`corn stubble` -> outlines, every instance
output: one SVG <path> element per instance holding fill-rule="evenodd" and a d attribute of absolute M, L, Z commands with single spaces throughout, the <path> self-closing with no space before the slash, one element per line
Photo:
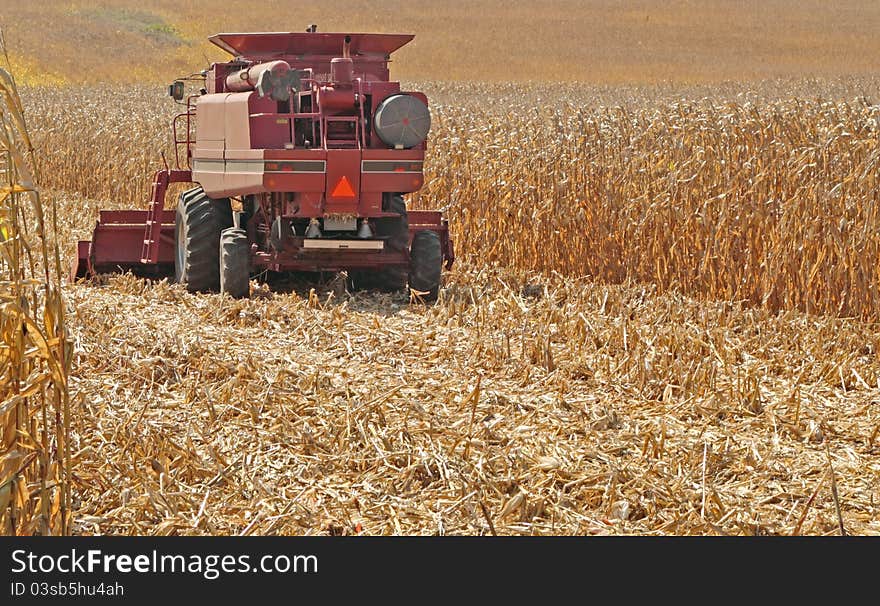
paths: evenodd
<path fill-rule="evenodd" d="M 551 97 L 540 87 L 428 83 L 435 119 L 426 189 L 412 201 L 420 207 L 447 206 L 461 260 L 434 307 L 408 305 L 408 298 L 306 286 L 274 293 L 255 283 L 251 301 L 190 295 L 172 284 L 141 282 L 129 276 L 102 278 L 69 289 L 76 355 L 72 449 L 75 532 L 137 534 L 410 533 L 619 533 L 828 534 L 840 532 L 831 479 L 847 533 L 879 533 L 876 451 L 880 445 L 878 299 L 878 173 L 880 169 L 880 111 L 864 95 L 877 81 L 777 83 L 743 94 L 734 86 L 686 90 L 561 87 Z M 54 89 L 28 91 L 45 186 L 59 206 L 59 239 L 69 244 L 88 233 L 97 207 L 145 206 L 149 175 L 167 136 L 168 101 L 147 88 L 112 90 L 113 103 L 95 105 L 93 92 L 66 88 L 63 112 Z"/>

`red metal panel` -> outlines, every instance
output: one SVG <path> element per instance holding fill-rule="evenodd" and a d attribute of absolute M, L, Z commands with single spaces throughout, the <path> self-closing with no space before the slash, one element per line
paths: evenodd
<path fill-rule="evenodd" d="M 319 148 L 313 149 L 306 149 L 298 148 L 293 150 L 281 149 L 266 149 L 263 156 L 268 160 L 305 160 L 314 161 L 326 159 L 326 151 Z"/>
<path fill-rule="evenodd" d="M 290 120 L 285 116 L 278 116 L 278 103 L 268 97 L 261 97 L 257 94 L 252 94 L 248 100 L 248 113 L 250 124 L 250 149 L 284 148 L 284 144 L 291 142 Z M 237 147 L 232 144 L 227 147 Z"/>
<path fill-rule="evenodd" d="M 439 211 L 413 210 L 409 210 L 407 214 L 408 222 L 412 230 L 413 227 L 432 226 L 440 226 L 442 223 L 442 213 Z"/>
<path fill-rule="evenodd" d="M 382 149 L 367 149 L 363 150 L 363 160 L 391 160 L 395 161 L 414 160 L 419 161 L 423 160 L 425 155 L 423 151 L 416 148 L 410 149 L 396 150 L 390 149 L 383 144 Z"/>
<path fill-rule="evenodd" d="M 413 192 L 418 190 L 422 187 L 424 179 L 422 173 L 362 173 L 362 179 L 361 190 L 365 192 Z"/>
<path fill-rule="evenodd" d="M 273 57 L 280 55 L 326 55 L 341 56 L 345 35 L 351 36 L 350 51 L 351 55 L 366 54 L 388 55 L 394 52 L 412 40 L 415 36 L 403 34 L 365 34 L 285 32 L 264 32 L 260 33 L 223 33 L 208 37 L 211 42 L 233 55 L 242 55 L 250 58 Z"/>
<path fill-rule="evenodd" d="M 322 212 L 322 204 L 324 196 L 323 191 L 317 191 L 315 192 L 309 192 L 299 193 L 295 195 L 294 203 L 290 213 L 295 216 L 311 218 L 321 216 Z M 322 182 L 322 190 L 323 188 L 323 180 Z"/>
<path fill-rule="evenodd" d="M 419 190 L 424 185 L 424 178 L 421 171 L 415 172 L 409 170 L 403 171 L 396 171 L 392 166 L 392 170 L 379 172 L 372 170 L 364 170 L 362 173 L 361 192 L 411 192 Z M 401 168 L 407 168 L 406 164 L 422 162 L 424 158 L 424 153 L 421 149 L 398 150 L 391 150 L 386 149 L 363 149 L 363 161 L 366 168 L 376 167 L 376 163 L 390 163 Z"/>
<path fill-rule="evenodd" d="M 382 200 L 383 196 L 381 192 L 365 192 L 361 190 L 358 214 L 363 217 L 374 217 L 382 215 Z M 362 189 L 363 187 L 363 180 L 362 182 Z"/>
<path fill-rule="evenodd" d="M 143 210 L 101 210 L 99 213 L 99 223 L 103 225 L 114 224 L 135 224 L 139 225 L 143 228 L 148 217 L 149 211 Z M 173 224 L 175 220 L 175 211 L 171 210 L 163 210 L 161 221 L 164 223 L 169 223 Z"/>
<path fill-rule="evenodd" d="M 279 192 L 305 192 L 316 195 L 319 203 L 326 185 L 326 151 L 319 149 L 310 150 L 298 149 L 293 150 L 279 149 L 266 149 L 265 154 L 265 162 L 264 185 L 266 191 Z M 320 213 L 319 206 L 315 206 L 314 210 Z M 305 216 L 317 216 L 315 213 Z"/>
<path fill-rule="evenodd" d="M 361 152 L 357 149 L 350 150 L 327 150 L 327 157 L 326 190 L 325 214 L 356 214 L 358 207 L 358 199 L 360 188 L 360 166 Z M 348 195 L 350 190 L 353 195 Z"/>
<path fill-rule="evenodd" d="M 109 265 L 140 265 L 142 257 L 144 238 L 149 212 L 145 210 L 123 210 L 121 211 L 100 211 L 100 221 L 94 231 L 91 247 L 92 264 L 96 266 Z M 174 236 L 174 211 L 165 210 L 163 214 L 161 228 L 159 234 L 158 263 L 173 262 Z"/>
<path fill-rule="evenodd" d="M 286 117 L 280 117 L 275 114 L 262 114 L 250 116 L 250 127 L 251 147 L 255 149 L 283 149 L 286 144 L 291 144 L 291 138 L 290 119 Z"/>
<path fill-rule="evenodd" d="M 319 173 L 310 174 L 304 173 L 276 173 L 264 172 L 263 177 L 264 187 L 266 191 L 275 192 L 320 192 L 324 189 L 325 181 L 325 173 Z"/>
<path fill-rule="evenodd" d="M 94 231 L 92 252 L 94 265 L 118 264 L 127 265 L 140 263 L 145 225 L 143 223 L 139 225 L 126 225 L 122 224 L 108 225 L 98 225 Z"/>
<path fill-rule="evenodd" d="M 405 267 L 409 264 L 408 253 L 389 251 L 360 251 L 344 250 L 331 252 L 325 251 L 310 251 L 297 247 L 293 250 L 277 253 L 257 252 L 252 259 L 252 267 L 257 268 L 263 268 L 275 271 L 337 271 L 353 269 L 375 269 L 392 266 Z M 296 243 L 301 245 L 301 239 Z"/>

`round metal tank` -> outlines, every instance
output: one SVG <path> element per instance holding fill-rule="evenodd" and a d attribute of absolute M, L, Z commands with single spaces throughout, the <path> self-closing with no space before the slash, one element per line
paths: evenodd
<path fill-rule="evenodd" d="M 430 129 L 431 120 L 428 108 L 420 99 L 406 94 L 397 94 L 389 97 L 380 103 L 374 115 L 373 128 L 381 140 L 391 147 L 411 148 L 425 140 Z"/>

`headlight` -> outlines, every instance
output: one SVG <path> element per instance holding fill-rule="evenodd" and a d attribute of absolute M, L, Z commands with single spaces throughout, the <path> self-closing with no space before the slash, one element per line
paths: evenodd
<path fill-rule="evenodd" d="M 404 94 L 396 94 L 387 98 L 380 103 L 374 115 L 373 128 L 382 141 L 393 148 L 411 148 L 425 140 L 430 129 L 431 120 L 428 108 L 422 101 L 415 97 Z"/>

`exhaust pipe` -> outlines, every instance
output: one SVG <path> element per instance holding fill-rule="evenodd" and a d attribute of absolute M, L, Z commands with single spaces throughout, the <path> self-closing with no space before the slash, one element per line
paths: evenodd
<path fill-rule="evenodd" d="M 354 73 L 353 59 L 350 56 L 350 51 L 351 35 L 346 35 L 344 41 L 342 52 L 342 57 L 338 57 L 331 59 L 330 69 L 331 81 L 338 84 L 349 84 L 353 81 Z"/>

